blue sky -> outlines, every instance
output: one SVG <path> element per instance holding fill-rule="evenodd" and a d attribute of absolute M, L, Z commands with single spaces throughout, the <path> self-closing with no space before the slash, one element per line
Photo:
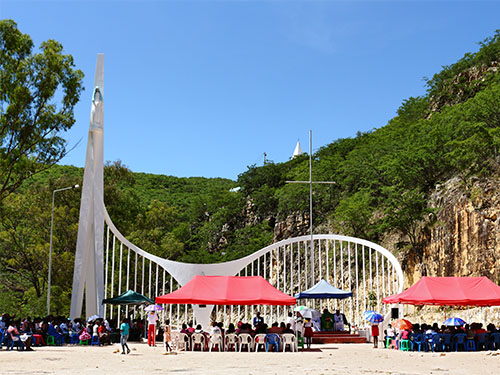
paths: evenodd
<path fill-rule="evenodd" d="M 13 18 L 21 31 L 30 35 L 38 47 L 43 40 L 56 39 L 62 43 L 66 52 L 74 56 L 76 66 L 85 73 L 85 89 L 75 110 L 76 124 L 65 136 L 71 146 L 80 142 L 62 163 L 83 166 L 87 139 L 91 96 L 97 53 L 105 53 L 105 160 L 120 160 L 133 171 L 182 176 L 224 177 L 234 179 L 251 164 L 262 164 L 264 151 L 275 163 L 289 160 L 298 138 L 307 151 L 309 128 L 313 131 L 314 150 L 339 138 L 352 137 L 359 131 L 366 131 L 384 126 L 405 98 L 425 94 L 423 77 L 430 77 L 444 65 L 452 64 L 468 52 L 477 51 L 478 43 L 500 28 L 500 2 L 458 1 L 104 1 L 46 1 L 0 0 L 0 19 Z"/>

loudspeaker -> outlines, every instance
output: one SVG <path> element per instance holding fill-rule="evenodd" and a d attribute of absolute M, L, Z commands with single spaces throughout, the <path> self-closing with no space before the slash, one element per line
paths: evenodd
<path fill-rule="evenodd" d="M 399 308 L 391 308 L 391 319 L 399 319 Z"/>

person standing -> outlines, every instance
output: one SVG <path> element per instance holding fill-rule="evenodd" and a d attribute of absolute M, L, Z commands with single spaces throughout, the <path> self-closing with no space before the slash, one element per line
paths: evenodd
<path fill-rule="evenodd" d="M 120 341 L 122 348 L 122 353 L 120 354 L 129 354 L 130 352 L 127 342 L 129 335 L 130 327 L 126 319 L 124 317 L 120 326 L 120 335 L 121 333 Z M 127 351 L 125 353 L 125 349 L 126 347 Z"/>
<path fill-rule="evenodd" d="M 172 351 L 172 349 L 169 344 L 170 341 L 171 343 L 171 332 L 170 321 L 168 318 L 163 326 L 164 333 L 163 331 L 163 333 L 165 350 L 166 352 L 168 351 Z"/>
<path fill-rule="evenodd" d="M 311 348 L 313 332 L 312 327 L 313 325 L 310 318 L 306 318 L 304 325 L 304 337 L 306 342 L 307 349 L 309 349 Z"/>
<path fill-rule="evenodd" d="M 156 325 L 158 320 L 158 316 L 155 311 L 151 311 L 147 318 L 148 324 L 148 345 L 151 346 L 156 346 L 155 340 L 156 338 Z"/>
<path fill-rule="evenodd" d="M 378 324 L 374 323 L 371 327 L 371 333 L 373 338 L 374 348 L 376 348 L 378 347 L 378 343 L 379 329 Z"/>
<path fill-rule="evenodd" d="M 256 315 L 253 319 L 253 324 L 254 328 L 258 326 L 259 325 L 264 323 L 264 319 L 261 316 L 259 311 L 257 311 Z"/>

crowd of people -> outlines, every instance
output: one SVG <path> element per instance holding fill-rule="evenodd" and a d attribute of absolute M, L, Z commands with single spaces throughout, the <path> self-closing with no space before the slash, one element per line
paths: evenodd
<path fill-rule="evenodd" d="M 20 319 L 5 313 L 0 319 L 0 348 L 5 344 L 8 348 L 13 348 L 13 343 L 20 348 L 31 351 L 35 345 L 57 345 L 82 343 L 102 346 L 120 341 L 123 349 L 122 354 L 128 354 L 130 350 L 127 344 L 128 339 L 137 341 L 144 337 L 147 328 L 148 345 L 155 346 L 157 338 L 166 344 L 167 349 L 171 349 L 171 329 L 169 320 L 160 325 L 159 318 L 155 311 L 148 313 L 145 319 L 124 319 L 119 322 L 116 327 L 106 319 L 96 317 L 87 321 L 80 319 L 72 320 L 63 316 L 52 316 Z M 333 315 L 326 310 L 322 314 L 321 321 L 314 321 L 310 318 L 303 318 L 300 312 L 289 313 L 286 321 L 280 322 L 276 321 L 269 325 L 265 323 L 264 319 L 258 311 L 251 322 L 245 322 L 241 320 L 235 324 L 231 322 L 226 328 L 222 322 L 214 322 L 208 330 L 204 331 L 199 324 L 195 326 L 192 322 L 183 324 L 180 332 L 187 334 L 189 338 L 194 333 L 202 333 L 207 337 L 207 343 L 214 334 L 237 334 L 246 333 L 253 337 L 258 334 L 293 334 L 298 337 L 302 337 L 307 348 L 311 346 L 312 342 L 313 330 L 343 330 L 345 316 L 338 311 Z"/>
<path fill-rule="evenodd" d="M 440 351 L 461 349 L 466 350 L 471 349 L 475 350 L 495 348 L 500 350 L 500 328 L 491 323 L 484 328 L 482 323 L 478 323 L 466 324 L 462 326 L 447 326 L 435 324 L 414 324 L 410 327 L 403 327 L 403 329 L 398 329 L 389 324 L 387 329 L 384 332 L 384 340 L 387 348 L 402 349 L 403 346 L 409 350 Z"/>
<path fill-rule="evenodd" d="M 303 319 L 299 313 L 295 316 L 289 312 L 286 322 L 273 322 L 270 326 L 264 322 L 263 318 L 258 311 L 251 323 L 240 321 L 235 324 L 230 322 L 225 329 L 223 322 L 212 322 L 211 326 L 209 330 L 204 330 L 200 324 L 195 326 L 193 322 L 183 323 L 180 333 L 186 334 L 187 340 L 194 334 L 199 333 L 204 335 L 206 339 L 205 342 L 207 346 L 210 341 L 215 335 L 220 335 L 223 337 L 229 334 L 249 334 L 252 338 L 259 334 L 275 334 L 279 335 L 288 334 L 295 334 L 299 337 L 304 337 L 310 348 L 312 333 L 312 324 L 310 319 Z M 164 340 L 170 339 L 170 326 L 167 324 L 163 326 L 163 332 L 168 332 L 168 337 Z M 171 347 L 170 342 L 168 347 Z"/>
<path fill-rule="evenodd" d="M 15 346 L 24 350 L 33 351 L 33 346 L 50 345 L 57 345 L 82 343 L 102 346 L 111 344 L 114 334 L 118 342 L 119 329 L 114 328 L 107 319 L 97 318 L 86 321 L 78 318 L 73 320 L 63 316 L 56 316 L 50 315 L 44 318 L 38 317 L 33 319 L 29 316 L 23 319 L 4 313 L 0 319 L 0 348 L 4 345 L 9 349 Z M 137 319 L 131 321 L 129 327 L 129 334 L 135 335 L 138 340 L 142 335 L 144 325 L 141 320 Z"/>

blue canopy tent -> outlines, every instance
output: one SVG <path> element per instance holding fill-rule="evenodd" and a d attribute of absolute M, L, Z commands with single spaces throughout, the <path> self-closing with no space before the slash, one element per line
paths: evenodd
<path fill-rule="evenodd" d="M 336 288 L 331 285 L 325 280 L 321 279 L 318 283 L 309 289 L 305 291 L 296 294 L 294 298 L 301 299 L 324 299 L 328 298 L 343 299 L 350 297 L 353 295 L 352 291 L 346 291 Z"/>
<path fill-rule="evenodd" d="M 353 295 L 352 291 L 345 291 L 334 287 L 325 280 L 321 279 L 318 283 L 309 289 L 305 291 L 296 294 L 295 297 L 297 299 L 327 299 L 331 298 L 338 299 L 344 299 L 350 297 Z M 328 330 L 333 329 L 333 315 L 330 314 L 326 316 L 322 316 L 321 321 L 321 326 L 324 330 Z M 350 332 L 350 326 L 345 318 L 344 313 L 342 316 L 343 324 L 348 324 Z M 330 327 L 325 329 L 324 324 L 330 324 Z M 325 323 L 324 320 L 328 322 Z"/>

